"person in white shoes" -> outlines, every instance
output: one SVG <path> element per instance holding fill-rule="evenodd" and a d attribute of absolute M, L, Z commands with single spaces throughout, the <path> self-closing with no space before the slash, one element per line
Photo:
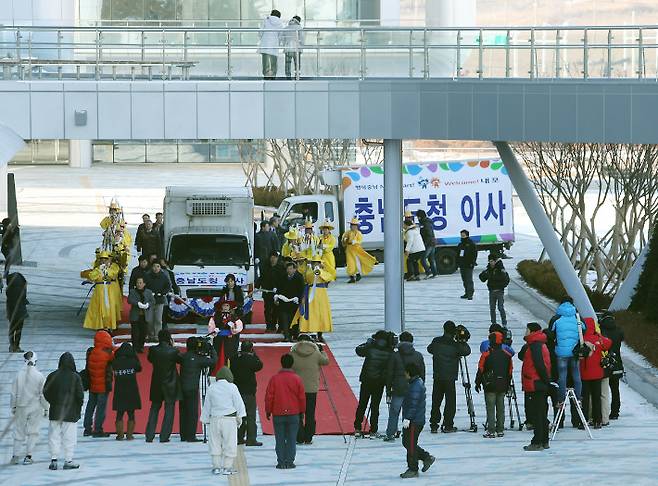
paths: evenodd
<path fill-rule="evenodd" d="M 14 427 L 13 435 L 14 439 L 13 454 L 10 464 L 19 464 L 21 455 L 25 450 L 25 455 L 22 463 L 27 466 L 33 463 L 32 454 L 37 443 L 41 421 L 47 414 L 49 406 L 43 395 L 43 388 L 45 381 L 44 375 L 36 369 L 37 357 L 36 352 L 28 351 L 23 356 L 25 360 L 25 367 L 19 371 L 12 385 L 10 404 Z"/>
<path fill-rule="evenodd" d="M 208 444 L 213 466 L 212 473 L 217 474 L 231 475 L 238 473 L 233 467 L 234 461 L 237 456 L 237 431 L 246 415 L 246 409 L 238 389 L 233 383 L 233 376 L 229 368 L 225 366 L 217 371 L 216 382 L 209 387 L 204 402 L 201 415 L 201 422 L 208 426 Z"/>
<path fill-rule="evenodd" d="M 80 420 L 84 394 L 81 378 L 77 372 L 74 359 L 71 353 L 65 351 L 60 358 L 57 370 L 49 374 L 44 385 L 43 393 L 45 398 L 50 403 L 49 416 L 49 446 L 51 457 L 50 470 L 58 470 L 58 456 L 62 448 L 64 452 L 65 462 L 62 469 L 79 469 L 79 464 L 73 462 L 74 451 L 77 440 L 77 429 L 76 424 Z"/>

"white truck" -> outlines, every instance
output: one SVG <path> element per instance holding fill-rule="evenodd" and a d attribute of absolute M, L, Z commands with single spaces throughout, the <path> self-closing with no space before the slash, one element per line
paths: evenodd
<path fill-rule="evenodd" d="M 175 275 L 176 282 L 180 288 L 180 296 L 187 301 L 186 306 L 198 304 L 195 309 L 203 307 L 203 302 L 209 307 L 212 298 L 216 298 L 225 284 L 225 277 L 229 274 L 236 276 L 236 284 L 242 286 L 245 296 L 252 294 L 254 279 L 253 258 L 254 224 L 254 201 L 250 187 L 212 189 L 172 186 L 166 188 L 164 203 L 164 238 L 165 254 Z"/>
<path fill-rule="evenodd" d="M 509 248 L 514 240 L 512 184 L 500 159 L 479 159 L 403 164 L 403 190 L 405 211 L 415 212 L 422 208 L 433 221 L 437 246 L 437 265 L 440 273 L 453 273 L 457 268 L 457 255 L 455 249 L 460 239 L 460 230 L 467 229 L 480 250 L 487 250 Z M 376 254 L 383 252 L 384 244 L 384 209 L 383 205 L 384 171 L 383 166 L 363 166 L 356 168 L 343 168 L 323 173 L 324 184 L 337 187 L 334 195 L 308 195 L 287 197 L 281 204 L 277 211 L 284 229 L 296 224 L 302 224 L 309 216 L 315 221 L 331 220 L 335 222 L 334 234 L 338 238 L 351 218 L 355 216 L 359 219 L 365 249 Z M 343 260 L 341 247 L 336 254 L 339 265 Z"/>

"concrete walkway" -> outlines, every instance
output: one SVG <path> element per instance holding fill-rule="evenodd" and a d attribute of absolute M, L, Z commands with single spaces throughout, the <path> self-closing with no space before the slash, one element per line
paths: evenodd
<path fill-rule="evenodd" d="M 81 328 L 82 316 L 74 316 L 86 290 L 80 286 L 78 271 L 88 264 L 101 233 L 97 225 L 104 210 L 101 202 L 90 205 L 89 200 L 107 202 L 113 196 L 126 194 L 131 204 L 128 223 L 137 224 L 143 210 L 156 211 L 168 173 L 146 165 L 121 171 L 102 168 L 73 174 L 64 168 L 26 168 L 17 174 L 24 241 L 24 258 L 37 262 L 37 268 L 21 268 L 28 279 L 31 317 L 26 324 L 22 347 L 39 351 L 39 367 L 45 374 L 55 368 L 61 352 L 72 351 L 81 368 L 85 349 L 90 345 L 92 333 Z M 587 440 L 583 431 L 563 429 L 549 451 L 527 454 L 521 447 L 530 441 L 531 432 L 508 431 L 503 439 L 482 439 L 481 432 L 432 435 L 424 431 L 419 442 L 439 459 L 432 468 L 413 484 L 480 484 L 491 481 L 531 484 L 655 484 L 655 473 L 658 463 L 655 446 L 658 429 L 658 411 L 622 384 L 622 416 L 609 427 L 594 432 L 595 440 Z M 226 478 L 211 476 L 207 445 L 176 442 L 147 444 L 142 440 L 118 443 L 113 439 L 87 439 L 80 434 L 75 458 L 81 463 L 80 471 L 49 471 L 45 421 L 33 466 L 6 466 L 11 455 L 9 396 L 12 379 L 22 364 L 21 356 L 7 354 L 4 330 L 0 349 L 0 485 L 129 485 L 147 482 L 154 484 L 229 484 Z M 241 484 L 265 485 L 284 484 L 339 485 L 343 484 L 376 485 L 399 483 L 398 474 L 405 469 L 404 450 L 399 441 L 388 443 L 350 438 L 317 436 L 313 445 L 299 447 L 295 470 L 276 471 L 273 437 L 263 437 L 264 447 L 242 449 L 248 475 L 241 478 Z M 458 274 L 405 285 L 407 330 L 414 333 L 416 348 L 425 355 L 428 374 L 428 419 L 431 402 L 431 358 L 424 349 L 448 318 L 468 326 L 474 351 L 468 362 L 473 377 L 477 363 L 479 342 L 486 337 L 489 320 L 486 288 L 476 281 L 476 298 L 471 302 L 462 301 Z M 356 395 L 362 360 L 354 355 L 354 347 L 383 326 L 383 264 L 357 285 L 346 285 L 344 273 L 330 290 L 335 329 L 327 340 Z M 521 348 L 523 327 L 532 317 L 528 311 L 507 301 L 508 317 L 515 337 L 514 348 Z M 458 381 L 456 426 L 465 430 L 469 423 L 463 391 Z M 520 258 L 535 256 L 516 251 L 537 247 L 530 234 L 511 253 L 516 259 L 505 262 L 510 267 Z M 152 181 L 152 189 L 125 188 L 125 178 L 131 181 L 141 178 Z M 241 181 L 239 169 L 225 169 L 216 180 Z M 478 425 L 485 417 L 483 396 L 475 394 L 474 399 Z M 386 407 L 381 405 L 380 430 L 385 429 Z M 520 361 L 515 359 L 515 381 L 520 384 Z M 139 207 L 142 192 L 146 203 Z M 0 314 L 3 330 L 7 321 Z M 518 389 L 522 416 L 522 395 Z"/>

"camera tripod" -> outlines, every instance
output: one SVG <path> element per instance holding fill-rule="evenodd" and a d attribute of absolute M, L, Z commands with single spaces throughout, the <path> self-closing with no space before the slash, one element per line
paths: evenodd
<path fill-rule="evenodd" d="M 577 398 L 573 388 L 567 388 L 567 391 L 565 399 L 561 405 L 555 418 L 551 428 L 551 440 L 555 440 L 556 435 L 559 429 L 560 422 L 565 415 L 567 403 L 571 401 L 575 406 L 581 422 L 588 434 L 590 439 L 594 439 L 592 435 L 580 403 Z"/>
<path fill-rule="evenodd" d="M 201 396 L 201 402 L 202 406 L 204 405 L 209 381 L 210 368 L 202 368 L 201 379 L 201 384 L 200 388 Z M 207 426 L 204 422 L 202 425 L 203 431 L 203 444 L 207 443 Z"/>
<path fill-rule="evenodd" d="M 470 422 L 469 432 L 477 432 L 478 428 L 476 421 L 476 417 L 473 402 L 471 387 L 470 376 L 467 363 L 465 356 L 460 357 L 459 365 L 462 382 L 464 388 Z"/>
<path fill-rule="evenodd" d="M 516 413 L 516 417 L 518 422 L 518 430 L 521 431 L 523 430 L 523 422 L 521 421 L 515 386 L 514 379 L 512 376 L 506 395 L 508 403 L 508 407 L 510 419 L 510 429 L 514 429 L 515 425 L 514 414 L 512 408 L 512 401 L 514 404 Z"/>

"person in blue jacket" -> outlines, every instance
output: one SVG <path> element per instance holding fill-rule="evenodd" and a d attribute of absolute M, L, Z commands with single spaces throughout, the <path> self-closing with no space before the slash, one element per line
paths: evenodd
<path fill-rule="evenodd" d="M 489 334 L 496 332 L 500 332 L 504 337 L 505 341 L 508 341 L 508 330 L 499 324 L 492 324 L 489 328 Z M 502 349 L 514 356 L 515 352 L 511 345 L 511 334 L 509 334 L 509 344 L 506 342 L 503 342 Z M 480 347 L 480 352 L 481 354 L 489 350 L 490 346 L 489 337 L 481 342 Z"/>
<path fill-rule="evenodd" d="M 578 327 L 580 325 L 583 333 L 586 329 L 585 324 L 580 320 L 572 298 L 567 296 L 563 298 L 556 311 L 556 315 L 551 320 L 549 324 L 549 329 L 554 333 L 556 342 L 555 350 L 555 354 L 557 358 L 559 393 L 558 398 L 560 404 L 565 401 L 568 374 L 571 374 L 573 382 L 574 390 L 578 399 L 581 400 L 582 386 L 580 374 L 578 358 L 574 357 L 573 352 L 574 347 L 579 343 L 579 332 Z"/>
<path fill-rule="evenodd" d="M 407 452 L 407 470 L 399 476 L 404 479 L 409 478 L 415 478 L 419 477 L 418 466 L 419 459 L 423 462 L 422 472 L 426 472 L 435 461 L 435 457 L 418 445 L 418 440 L 425 423 L 426 397 L 426 390 L 423 381 L 420 377 L 421 371 L 416 363 L 408 363 L 405 367 L 405 373 L 406 377 L 409 381 L 409 386 L 402 405 L 403 427 L 403 431 L 402 442 Z"/>

